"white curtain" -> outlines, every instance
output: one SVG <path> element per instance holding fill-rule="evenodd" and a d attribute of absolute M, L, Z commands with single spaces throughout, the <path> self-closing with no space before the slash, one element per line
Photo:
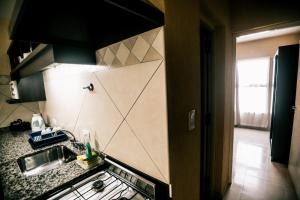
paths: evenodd
<path fill-rule="evenodd" d="M 270 59 L 269 57 L 262 57 L 260 58 L 246 59 L 237 61 L 236 82 L 236 98 L 235 117 L 235 121 L 236 125 L 257 128 L 261 128 L 268 129 L 270 125 L 271 106 L 272 86 L 272 69 Z"/>

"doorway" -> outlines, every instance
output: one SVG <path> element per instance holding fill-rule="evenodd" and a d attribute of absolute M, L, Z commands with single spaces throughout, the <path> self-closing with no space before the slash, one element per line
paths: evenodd
<path fill-rule="evenodd" d="M 278 116 L 279 109 L 274 109 L 279 100 L 278 96 L 284 97 L 285 101 L 288 95 L 279 94 L 278 77 L 277 55 L 282 46 L 291 46 L 299 43 L 300 35 L 300 29 L 294 28 L 295 32 L 289 32 L 285 27 L 285 31 L 279 29 L 272 31 L 264 31 L 237 37 L 236 53 L 235 102 L 235 120 L 232 167 L 232 183 L 230 188 L 225 196 L 225 199 L 296 199 L 295 193 L 289 175 L 286 163 L 280 160 L 275 160 L 273 155 L 274 149 L 274 136 L 270 137 L 270 131 L 274 132 L 274 116 Z M 287 71 L 280 72 L 280 74 L 289 73 L 285 82 L 293 82 L 294 86 L 283 86 L 288 90 L 293 92 L 296 80 L 293 74 L 297 74 L 297 71 L 289 72 Z M 287 121 L 293 122 L 293 119 L 284 118 Z M 284 147 L 277 145 L 276 150 Z M 296 98 L 291 96 L 292 100 Z M 288 138 L 286 137 L 278 141 Z"/>
<path fill-rule="evenodd" d="M 212 187 L 212 171 L 213 165 L 212 161 L 213 153 L 213 142 L 212 123 L 211 119 L 213 98 L 212 99 L 213 85 L 212 77 L 213 71 L 213 43 L 214 33 L 213 29 L 209 27 L 206 23 L 202 22 L 200 24 L 200 47 L 201 81 L 201 96 L 204 98 L 201 98 L 201 135 L 201 163 L 202 161 L 201 170 L 201 199 L 211 199 L 213 194 Z"/>

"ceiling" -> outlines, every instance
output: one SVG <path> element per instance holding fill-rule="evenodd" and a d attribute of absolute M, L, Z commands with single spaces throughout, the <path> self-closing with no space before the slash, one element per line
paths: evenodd
<path fill-rule="evenodd" d="M 13 9 L 15 4 L 15 0 L 0 0 L 0 19 L 5 19 L 9 20 L 12 14 Z"/>
<path fill-rule="evenodd" d="M 261 32 L 249 34 L 248 35 L 244 35 L 237 37 L 237 43 L 247 42 L 255 40 L 263 39 L 273 37 L 285 35 L 296 33 L 300 33 L 300 26 L 293 26 L 295 27 L 291 27 L 278 29 L 269 30 Z"/>

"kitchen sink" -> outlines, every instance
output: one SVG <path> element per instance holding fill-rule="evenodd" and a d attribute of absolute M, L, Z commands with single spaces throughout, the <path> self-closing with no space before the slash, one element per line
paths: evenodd
<path fill-rule="evenodd" d="M 28 176 L 38 175 L 50 170 L 58 167 L 64 164 L 65 163 L 67 163 L 76 159 L 77 154 L 76 154 L 64 145 L 58 145 L 47 149 L 37 152 L 20 157 L 17 161 L 18 164 L 22 173 Z"/>

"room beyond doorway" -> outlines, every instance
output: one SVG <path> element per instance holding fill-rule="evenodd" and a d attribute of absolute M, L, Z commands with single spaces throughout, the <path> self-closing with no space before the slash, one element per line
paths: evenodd
<path fill-rule="evenodd" d="M 281 51 L 284 49 L 295 49 L 299 48 L 300 33 L 300 26 L 286 29 L 296 31 L 282 34 L 274 35 L 275 31 L 268 31 L 245 36 L 241 36 L 237 38 L 236 52 L 236 68 L 235 113 L 232 166 L 232 183 L 226 195 L 226 199 L 292 199 L 297 199 L 287 165 L 289 156 L 285 149 L 290 150 L 290 146 L 286 141 L 290 141 L 291 132 L 290 128 L 278 131 L 282 121 L 294 122 L 292 117 L 287 117 L 274 123 L 274 117 L 282 116 L 279 111 L 278 106 L 287 105 L 282 103 L 282 99 L 290 103 L 284 110 L 289 113 L 288 116 L 294 116 L 290 99 L 296 100 L 290 93 L 295 94 L 295 89 L 298 64 L 298 60 L 291 64 L 289 62 L 290 58 L 282 57 L 288 50 Z M 283 87 L 289 94 L 280 93 Z M 290 82 L 292 85 L 286 87 L 284 82 Z M 275 139 L 274 134 L 277 128 L 277 134 Z M 278 64 L 280 59 L 281 65 Z M 291 55 L 294 53 L 287 53 Z"/>

